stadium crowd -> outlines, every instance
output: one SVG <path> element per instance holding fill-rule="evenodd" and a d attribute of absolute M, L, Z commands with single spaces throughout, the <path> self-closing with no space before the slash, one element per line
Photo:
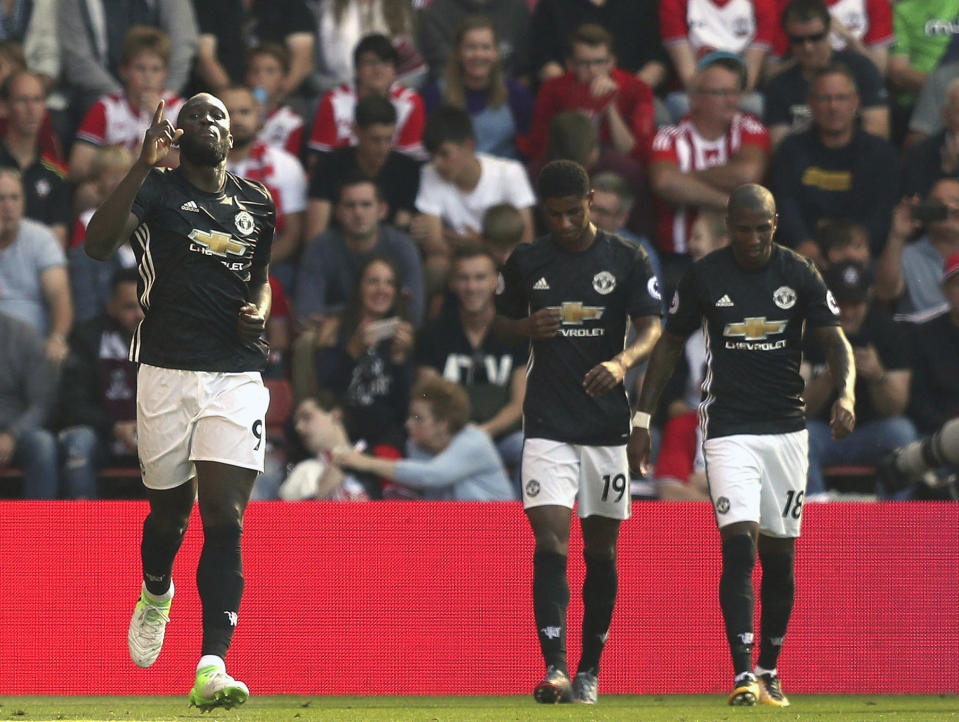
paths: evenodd
<path fill-rule="evenodd" d="M 549 160 L 574 159 L 591 174 L 593 223 L 646 249 L 667 303 L 689 264 L 729 242 L 723 219 L 731 191 L 743 183 L 761 183 L 773 190 L 780 216 L 777 241 L 813 259 L 833 293 L 856 359 L 856 432 L 839 442 L 829 438 L 830 381 L 822 352 L 810 341 L 803 361 L 811 455 L 807 499 L 832 499 L 828 469 L 840 465 L 879 468 L 877 492 L 883 498 L 948 498 L 955 488 L 955 449 L 934 457 L 953 465 L 912 474 L 894 451 L 935 435 L 959 409 L 959 0 L 337 0 L 12 0 L 0 11 L 0 497 L 39 499 L 108 496 L 103 469 L 136 468 L 135 367 L 125 359 L 141 315 L 137 287 L 149 281 L 127 245 L 104 264 L 84 254 L 85 225 L 133 163 L 161 98 L 171 121 L 189 96 L 207 90 L 223 100 L 232 121 L 229 171 L 267 185 L 278 207 L 271 268 L 273 311 L 265 332 L 271 350 L 264 376 L 273 390 L 267 468 L 254 489 L 254 499 L 517 499 L 528 348 L 493 333 L 502 267 L 514 248 L 544 232 L 533 189 L 538 171 Z M 657 459 L 651 478 L 634 483 L 635 496 L 665 499 L 707 499 L 696 413 L 705 364 L 704 336 L 693 334 L 652 422 Z M 631 395 L 641 382 L 642 370 L 627 378 Z M 765 330 L 747 327 L 747 338 L 765 338 Z"/>

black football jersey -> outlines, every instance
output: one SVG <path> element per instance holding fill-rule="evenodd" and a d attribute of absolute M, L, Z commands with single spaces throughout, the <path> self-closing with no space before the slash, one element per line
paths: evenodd
<path fill-rule="evenodd" d="M 253 267 L 261 268 L 269 263 L 275 224 L 275 205 L 264 185 L 228 173 L 223 192 L 210 194 L 191 185 L 178 170 L 152 169 L 139 192 L 131 210 L 141 220 L 130 239 L 137 261 L 139 274 L 138 293 L 145 316 L 131 341 L 130 360 L 167 368 L 202 371 L 241 372 L 261 369 L 269 349 L 263 341 L 244 343 L 237 330 L 238 309 L 252 300 L 248 285 Z"/>
<path fill-rule="evenodd" d="M 737 265 L 730 246 L 713 252 L 690 266 L 670 304 L 666 331 L 685 337 L 702 324 L 706 342 L 706 370 L 699 413 L 705 439 L 740 434 L 788 433 L 805 429 L 804 383 L 800 375 L 805 324 L 815 327 L 839 325 L 839 308 L 810 260 L 775 243 L 770 260 L 762 269 L 746 270 Z"/>
<path fill-rule="evenodd" d="M 562 326 L 556 337 L 532 341 L 528 365 L 528 380 L 524 405 L 524 432 L 527 438 L 545 438 L 569 443 L 595 445 L 616 445 L 625 443 L 629 433 L 629 408 L 623 384 L 601 396 L 589 397 L 583 389 L 583 377 L 592 368 L 623 351 L 630 318 L 662 314 L 660 290 L 648 256 L 641 247 L 599 230 L 594 243 L 583 252 L 570 252 L 559 247 L 548 234 L 531 244 L 517 246 L 502 270 L 504 290 L 497 298 L 498 311 L 507 317 L 519 320 L 546 306 L 561 308 Z"/>

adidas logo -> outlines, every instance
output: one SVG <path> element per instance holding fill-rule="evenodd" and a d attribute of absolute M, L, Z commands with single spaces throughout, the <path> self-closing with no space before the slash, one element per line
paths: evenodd
<path fill-rule="evenodd" d="M 735 305 L 728 296 L 729 295 L 725 294 L 715 303 L 715 307 L 731 307 Z"/>
<path fill-rule="evenodd" d="M 191 200 L 181 205 L 180 209 L 186 211 L 190 211 L 199 213 L 199 208 L 195 201 Z"/>
<path fill-rule="evenodd" d="M 546 277 L 541 277 L 533 286 L 532 290 L 550 290 L 550 287 L 545 278 Z"/>

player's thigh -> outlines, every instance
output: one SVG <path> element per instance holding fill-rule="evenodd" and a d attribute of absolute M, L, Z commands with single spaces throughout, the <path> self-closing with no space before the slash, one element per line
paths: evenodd
<path fill-rule="evenodd" d="M 762 463 L 763 472 L 760 529 L 762 534 L 774 537 L 798 537 L 800 533 L 809 460 L 808 451 L 808 435 L 806 429 L 792 433 L 763 436 Z"/>
<path fill-rule="evenodd" d="M 197 372 L 160 368 L 141 363 L 137 378 L 137 448 L 144 485 L 150 489 L 163 490 L 180 486 L 196 474 L 190 456 L 197 407 L 196 384 Z"/>
<path fill-rule="evenodd" d="M 269 392 L 265 387 L 258 371 L 249 373 L 207 374 L 191 450 L 190 461 L 210 461 L 262 472 L 265 458 L 265 416 L 269 402 Z"/>
<path fill-rule="evenodd" d="M 626 445 L 608 446 L 583 446 L 578 447 L 580 454 L 580 478 L 578 500 L 578 515 L 582 518 L 597 516 L 620 520 L 629 519 L 631 512 L 630 479 L 626 449 Z"/>
<path fill-rule="evenodd" d="M 572 509 L 576 500 L 580 471 L 580 458 L 575 446 L 566 443 L 548 439 L 528 438 L 524 443 L 521 468 L 522 488 L 524 509 L 554 505 Z"/>
<path fill-rule="evenodd" d="M 759 523 L 760 519 L 762 484 L 762 470 L 755 446 L 757 437 L 752 435 L 734 435 L 705 440 L 703 447 L 708 486 L 718 527 L 722 528 L 734 523 L 745 522 Z"/>

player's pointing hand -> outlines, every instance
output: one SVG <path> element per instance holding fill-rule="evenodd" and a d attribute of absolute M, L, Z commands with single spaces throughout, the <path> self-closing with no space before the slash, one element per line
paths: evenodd
<path fill-rule="evenodd" d="M 170 121 L 163 117 L 165 102 L 161 98 L 154 114 L 151 126 L 146 132 L 140 154 L 140 162 L 150 166 L 154 166 L 160 163 L 166 156 L 173 145 L 177 143 L 183 133 L 182 129 L 175 129 Z"/>

